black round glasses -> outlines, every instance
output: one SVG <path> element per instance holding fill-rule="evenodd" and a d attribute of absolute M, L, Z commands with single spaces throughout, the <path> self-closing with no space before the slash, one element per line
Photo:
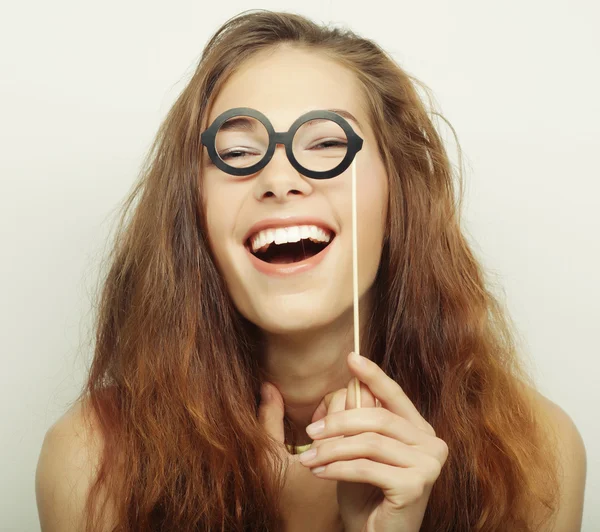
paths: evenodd
<path fill-rule="evenodd" d="M 339 114 L 326 110 L 314 110 L 302 115 L 295 121 L 287 132 L 275 132 L 273 126 L 265 115 L 254 109 L 245 107 L 230 109 L 219 115 L 201 135 L 201 141 L 206 147 L 210 157 L 215 166 L 227 173 L 236 176 L 245 176 L 253 174 L 265 167 L 273 157 L 277 144 L 284 144 L 288 159 L 294 168 L 303 175 L 316 179 L 329 179 L 341 174 L 349 167 L 357 153 L 362 149 L 363 139 L 355 133 L 350 124 Z"/>

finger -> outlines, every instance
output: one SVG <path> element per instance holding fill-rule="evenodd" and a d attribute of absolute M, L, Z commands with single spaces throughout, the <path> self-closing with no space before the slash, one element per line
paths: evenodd
<path fill-rule="evenodd" d="M 356 435 L 334 440 L 327 440 L 320 445 L 317 452 L 314 456 L 301 454 L 300 459 L 303 464 L 311 468 L 337 461 L 343 461 L 361 458 L 365 458 L 389 465 L 400 467 L 414 467 L 432 464 L 432 467 L 441 468 L 441 464 L 432 457 L 420 451 L 415 447 L 406 444 L 396 439 L 373 432 L 365 432 Z"/>
<path fill-rule="evenodd" d="M 323 418 L 323 428 L 318 433 L 307 427 L 307 432 L 314 440 L 318 440 L 338 436 L 350 436 L 364 432 L 375 432 L 398 440 L 410 445 L 425 445 L 430 440 L 438 440 L 438 438 L 430 436 L 406 419 L 391 412 L 385 408 L 369 408 L 351 409 L 333 413 Z"/>
<path fill-rule="evenodd" d="M 386 498 L 395 506 L 400 508 L 419 500 L 431 487 L 432 481 L 424 476 L 421 471 L 415 468 L 405 468 L 386 465 L 363 458 L 353 460 L 339 461 L 315 468 L 311 470 L 317 477 L 327 479 L 340 481 L 366 483 L 381 488 Z"/>
<path fill-rule="evenodd" d="M 371 391 L 380 401 L 382 407 L 398 415 L 407 419 L 417 427 L 431 435 L 436 435 L 432 427 L 421 415 L 399 385 L 384 372 L 375 362 L 351 352 L 347 359 L 349 368 L 356 377 L 367 385 Z"/>
<path fill-rule="evenodd" d="M 376 399 L 366 384 L 360 381 L 359 380 L 360 388 L 361 408 L 374 407 L 376 406 Z M 350 381 L 347 388 L 348 392 L 346 398 L 345 409 L 347 410 L 357 408 L 356 388 L 355 383 L 355 378 L 353 377 Z"/>
<path fill-rule="evenodd" d="M 346 387 L 332 392 L 328 393 L 322 400 L 321 402 L 315 410 L 312 417 L 311 422 L 312 423 L 324 417 L 330 412 L 344 410 L 344 402 L 340 408 L 339 404 L 341 400 L 345 401 L 347 391 Z"/>
<path fill-rule="evenodd" d="M 261 400 L 258 409 L 258 418 L 260 423 L 266 431 L 269 434 L 278 442 L 283 444 L 285 440 L 283 418 L 284 420 L 284 401 L 278 389 L 272 383 L 264 383 L 261 387 Z"/>
<path fill-rule="evenodd" d="M 344 411 L 346 399 L 347 389 L 343 388 L 329 394 L 323 399 L 322 404 L 326 406 L 327 410 L 325 413 L 324 408 L 318 408 L 313 416 L 311 423 L 315 422 L 330 414 Z M 332 438 L 324 439 L 314 440 L 310 449 L 318 447 L 330 439 L 340 439 L 344 436 L 333 436 Z M 321 417 L 317 418 L 317 410 L 322 413 Z"/>
<path fill-rule="evenodd" d="M 344 411 L 348 392 L 347 388 L 343 388 L 334 393 L 328 407 L 327 411 L 327 415 L 338 412 Z"/>

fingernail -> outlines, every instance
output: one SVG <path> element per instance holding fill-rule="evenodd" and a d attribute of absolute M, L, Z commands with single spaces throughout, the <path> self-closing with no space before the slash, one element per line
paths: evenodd
<path fill-rule="evenodd" d="M 361 356 L 355 352 L 352 352 L 351 355 L 354 362 L 359 366 L 363 367 L 366 365 L 364 357 Z"/>
<path fill-rule="evenodd" d="M 311 472 L 315 474 L 318 473 L 319 473 L 325 470 L 325 466 L 318 466 L 320 467 L 313 468 L 312 467 Z"/>
<path fill-rule="evenodd" d="M 302 463 L 304 463 L 312 459 L 316 456 L 318 450 L 313 448 L 308 450 L 304 452 L 299 455 L 299 458 Z"/>
<path fill-rule="evenodd" d="M 307 426 L 306 430 L 309 435 L 312 436 L 316 435 L 324 431 L 325 422 L 324 419 L 322 419 L 308 426 Z"/>

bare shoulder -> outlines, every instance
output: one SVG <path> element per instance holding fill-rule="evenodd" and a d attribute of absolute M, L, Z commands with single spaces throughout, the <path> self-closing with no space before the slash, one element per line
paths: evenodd
<path fill-rule="evenodd" d="M 47 430 L 42 445 L 37 465 L 35 479 L 35 487 L 39 518 L 43 532 L 49 532 L 69 530 L 82 532 L 84 524 L 84 510 L 89 490 L 95 478 L 97 468 L 103 447 L 103 443 L 97 423 L 88 404 L 81 401 L 76 403 Z"/>
<path fill-rule="evenodd" d="M 533 401 L 545 425 L 556 442 L 559 459 L 560 499 L 555 526 L 553 530 L 560 531 L 567 530 L 572 531 L 581 530 L 587 463 L 586 449 L 582 437 L 573 420 L 561 407 L 537 391 L 530 389 Z"/>

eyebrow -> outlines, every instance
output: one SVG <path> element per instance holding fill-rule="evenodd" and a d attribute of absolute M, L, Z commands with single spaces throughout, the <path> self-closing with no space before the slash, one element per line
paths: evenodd
<path fill-rule="evenodd" d="M 220 130 L 224 131 L 235 130 L 253 131 L 255 128 L 254 119 L 249 119 L 249 117 L 237 116 L 230 119 L 221 125 Z M 362 129 L 361 125 L 357 118 L 353 114 L 346 110 L 333 108 L 334 109 L 325 109 L 328 111 L 333 112 L 349 120 L 351 120 Z M 312 120 L 311 123 L 316 121 Z"/>
<path fill-rule="evenodd" d="M 239 130 L 248 131 L 255 131 L 255 119 L 251 117 L 239 116 L 235 116 L 228 120 L 221 125 L 219 129 L 221 131 Z"/>
<path fill-rule="evenodd" d="M 333 112 L 347 119 L 351 120 L 362 129 L 362 126 L 356 117 L 350 113 L 350 112 L 343 109 L 327 109 L 325 110 Z"/>

